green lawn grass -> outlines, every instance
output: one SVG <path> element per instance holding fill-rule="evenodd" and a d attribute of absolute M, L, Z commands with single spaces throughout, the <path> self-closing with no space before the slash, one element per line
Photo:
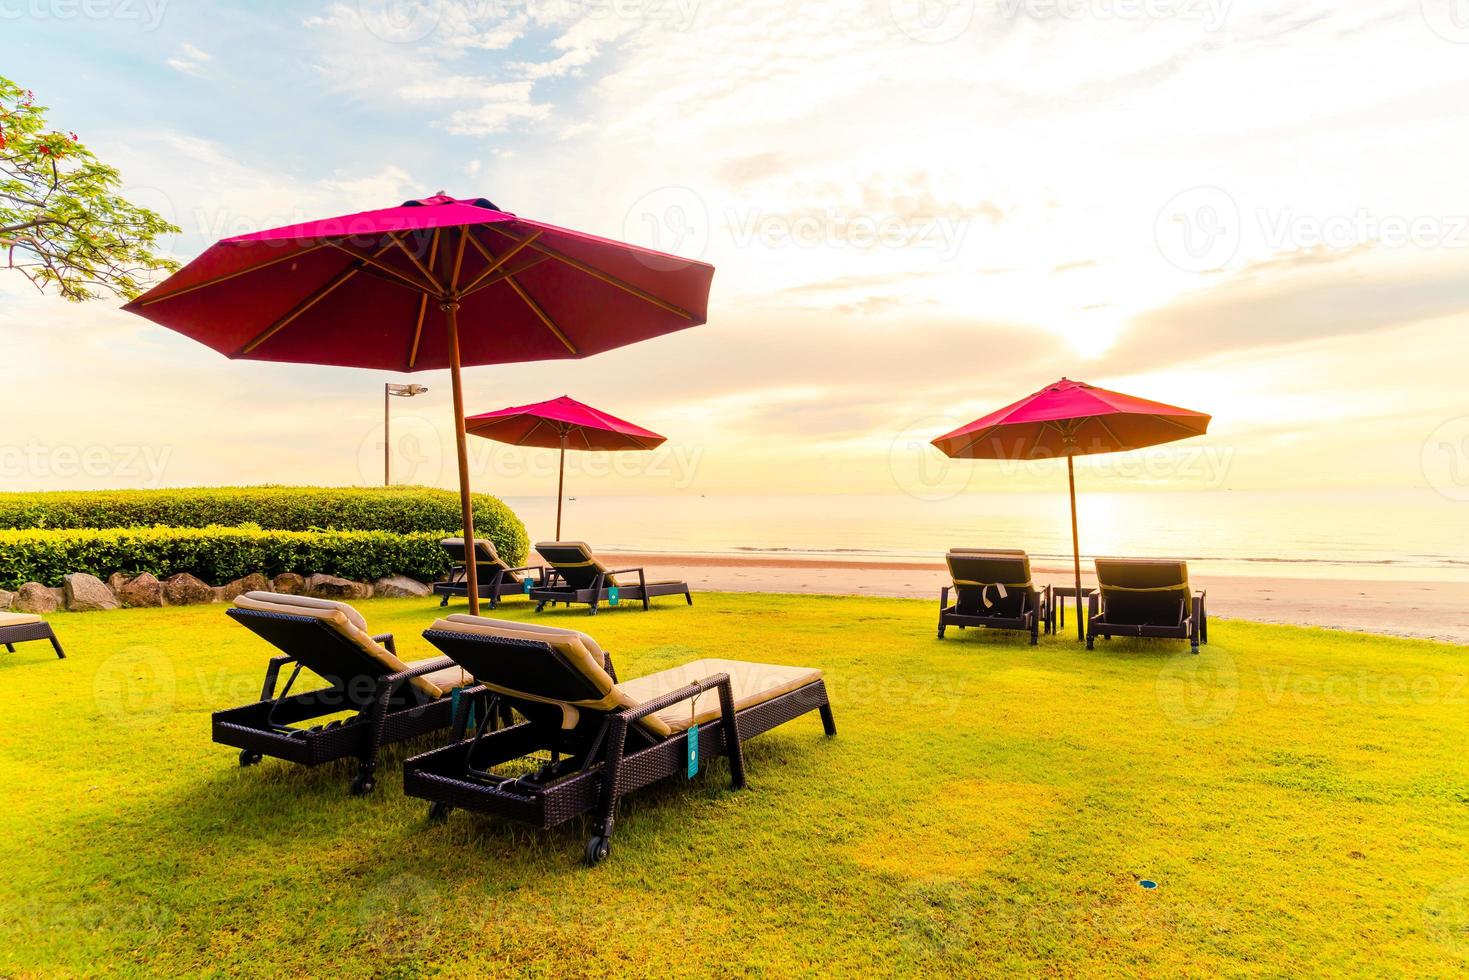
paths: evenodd
<path fill-rule="evenodd" d="M 348 796 L 349 763 L 310 771 L 271 760 L 242 771 L 233 750 L 209 743 L 209 712 L 256 697 L 269 648 L 214 607 L 52 616 L 71 656 L 57 662 L 43 643 L 0 654 L 0 934 L 0 976 L 91 974 L 329 975 L 816 975 L 832 973 L 1277 974 L 1452 975 L 1469 968 L 1469 670 L 1463 647 L 1219 620 L 1199 658 L 1183 644 L 1100 643 L 1094 653 L 1061 636 L 1032 649 L 1019 637 L 956 631 L 936 641 L 933 603 L 903 600 L 703 594 L 695 607 L 542 614 L 540 621 L 590 629 L 629 677 L 707 655 L 824 667 L 841 734 L 826 740 L 814 713 L 748 744 L 749 791 L 728 792 L 725 766 L 639 794 L 623 807 L 611 858 L 594 871 L 579 866 L 586 824 L 544 833 L 457 811 L 442 826 L 425 822 L 426 804 L 401 796 L 400 750 L 389 752 L 375 797 Z M 433 599 L 362 602 L 373 629 L 395 631 L 406 658 L 432 653 L 419 634 L 439 613 Z M 529 619 L 526 604 L 512 601 L 501 615 Z"/>

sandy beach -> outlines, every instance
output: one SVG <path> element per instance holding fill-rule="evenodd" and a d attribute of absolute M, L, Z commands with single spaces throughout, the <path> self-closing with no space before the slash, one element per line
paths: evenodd
<path fill-rule="evenodd" d="M 1207 591 L 1210 615 L 1272 623 L 1297 624 L 1469 644 L 1469 583 L 1462 582 L 1280 577 L 1195 573 L 1192 584 Z M 869 595 L 936 599 L 947 578 L 942 562 L 858 561 L 786 556 L 683 555 L 622 552 L 604 556 L 618 567 L 642 566 L 658 577 L 683 576 L 696 590 Z M 1039 584 L 1065 585 L 1071 581 L 1071 568 L 1058 564 L 1038 564 L 1033 571 Z M 1083 585 L 1092 585 L 1084 563 Z"/>

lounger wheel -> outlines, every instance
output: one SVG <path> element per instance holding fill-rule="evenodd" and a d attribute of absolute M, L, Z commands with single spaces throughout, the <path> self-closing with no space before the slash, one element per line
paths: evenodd
<path fill-rule="evenodd" d="M 446 821 L 453 808 L 451 804 L 441 801 L 432 804 L 428 812 L 428 821 L 431 823 L 442 823 Z"/>
<path fill-rule="evenodd" d="M 584 859 L 587 867 L 595 867 L 607 858 L 610 852 L 610 840 L 603 836 L 593 836 L 587 843 Z"/>
<path fill-rule="evenodd" d="M 242 749 L 239 754 L 239 765 L 242 767 L 248 767 L 260 763 L 263 757 L 263 753 L 246 749 Z"/>
<path fill-rule="evenodd" d="M 375 788 L 375 777 L 370 774 L 360 774 L 353 779 L 351 786 L 351 793 L 355 796 L 359 796 L 371 794 Z"/>

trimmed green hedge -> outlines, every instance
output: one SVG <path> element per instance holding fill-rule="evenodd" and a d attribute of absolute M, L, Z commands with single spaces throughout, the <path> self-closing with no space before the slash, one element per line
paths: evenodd
<path fill-rule="evenodd" d="M 272 577 L 284 572 L 323 573 L 368 582 L 383 576 L 402 574 L 427 582 L 445 577 L 451 563 L 439 544 L 441 533 L 394 534 L 380 531 L 325 531 L 307 532 L 218 527 L 194 528 L 156 528 L 114 529 L 0 530 L 0 587 L 13 590 L 30 580 L 57 587 L 66 573 L 83 572 L 105 579 L 116 571 L 131 576 L 147 571 L 162 579 L 183 571 L 218 586 L 255 571 Z"/>
<path fill-rule="evenodd" d="M 427 533 L 442 537 L 461 533 L 461 514 L 458 493 L 429 487 L 340 488 L 258 486 L 247 487 L 0 493 L 0 529 L 21 529 L 202 528 L 248 526 L 281 531 L 379 531 L 402 535 Z M 519 564 L 528 553 L 529 541 L 521 520 L 495 496 L 476 494 L 474 499 L 476 534 L 493 541 L 501 555 L 512 564 Z"/>

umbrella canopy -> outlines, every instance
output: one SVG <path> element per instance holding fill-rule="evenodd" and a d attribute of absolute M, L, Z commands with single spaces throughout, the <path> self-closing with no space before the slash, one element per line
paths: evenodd
<path fill-rule="evenodd" d="M 460 366 L 584 357 L 705 322 L 712 266 L 522 218 L 483 199 L 455 199 L 442 194 L 394 207 L 282 227 L 223 240 L 125 308 L 235 358 L 409 371 L 449 368 L 451 375 L 469 582 L 476 580 Z M 477 595 L 469 595 L 471 612 L 477 612 Z"/>
<path fill-rule="evenodd" d="M 523 406 L 514 406 L 466 418 L 466 430 L 470 434 L 514 445 L 560 449 L 556 530 L 556 539 L 561 540 L 561 527 L 565 454 L 567 448 L 588 451 L 653 450 L 666 441 L 664 437 L 564 395 L 554 399 Z"/>
<path fill-rule="evenodd" d="M 1210 419 L 1209 415 L 1064 379 L 934 440 L 932 444 L 950 457 L 1025 460 L 1066 457 L 1070 495 L 1078 631 L 1080 638 L 1084 623 L 1081 595 L 1079 551 L 1073 456 L 1135 450 L 1206 433 Z"/>

